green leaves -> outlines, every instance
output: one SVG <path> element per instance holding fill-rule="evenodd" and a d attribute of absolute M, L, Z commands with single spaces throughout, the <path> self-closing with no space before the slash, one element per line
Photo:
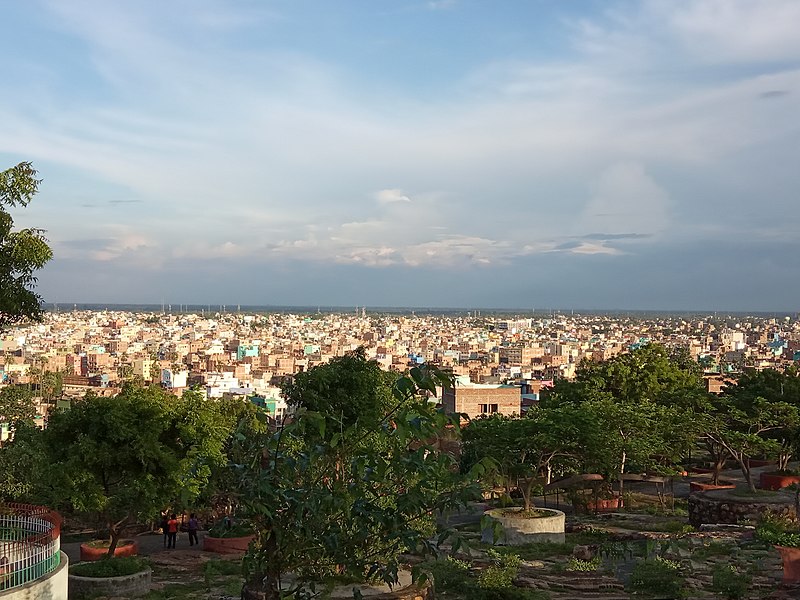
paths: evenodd
<path fill-rule="evenodd" d="M 12 217 L 4 207 L 26 206 L 37 192 L 40 181 L 36 177 L 37 173 L 29 163 L 24 162 L 0 173 L 0 330 L 9 325 L 28 319 L 39 319 L 41 315 L 40 298 L 32 291 L 36 280 L 33 272 L 42 268 L 53 256 L 42 230 L 33 228 L 14 231 Z"/>
<path fill-rule="evenodd" d="M 407 550 L 434 552 L 435 515 L 464 505 L 480 492 L 471 476 L 459 475 L 455 458 L 439 450 L 435 442 L 445 436 L 458 435 L 459 428 L 452 427 L 456 421 L 417 396 L 436 389 L 435 383 L 448 377 L 427 366 L 396 380 L 391 389 L 395 401 L 376 413 L 375 427 L 369 428 L 362 419 L 334 421 L 312 410 L 300 410 L 278 435 L 258 434 L 239 441 L 238 454 L 263 457 L 255 461 L 242 461 L 237 469 L 239 500 L 262 535 L 247 557 L 248 580 L 266 588 L 268 598 L 277 597 L 275 583 L 281 572 L 292 571 L 298 575 L 298 585 L 332 575 L 375 578 L 391 582 L 396 581 L 399 554 Z M 368 382 L 375 382 L 371 369 L 358 365 L 358 381 L 329 369 L 305 381 L 310 386 L 292 391 L 296 398 L 314 398 L 315 406 L 323 406 L 328 402 L 321 394 L 326 383 L 346 380 L 348 388 L 359 393 L 362 400 L 371 396 L 363 391 Z M 476 471 L 490 466 L 487 460 Z M 357 356 L 356 364 L 367 361 Z M 337 390 L 329 390 L 338 399 Z"/>

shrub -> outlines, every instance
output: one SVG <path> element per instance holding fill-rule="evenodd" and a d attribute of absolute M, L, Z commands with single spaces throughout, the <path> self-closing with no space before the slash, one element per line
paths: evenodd
<path fill-rule="evenodd" d="M 600 567 L 601 562 L 599 557 L 596 557 L 590 560 L 583 560 L 575 558 L 571 558 L 568 562 L 565 569 L 566 571 L 581 572 L 592 572 L 597 571 Z"/>
<path fill-rule="evenodd" d="M 494 550 L 487 550 L 487 555 L 493 563 L 484 569 L 478 576 L 478 586 L 483 589 L 502 589 L 512 587 L 513 581 L 517 575 L 522 560 L 516 554 L 502 554 Z"/>
<path fill-rule="evenodd" d="M 681 572 L 679 563 L 662 558 L 657 556 L 655 559 L 644 560 L 636 565 L 630 579 L 630 589 L 637 594 L 671 598 L 685 598 L 684 584 L 685 580 Z"/>
<path fill-rule="evenodd" d="M 103 578 L 131 575 L 143 571 L 149 567 L 149 562 L 143 558 L 137 557 L 117 557 L 113 558 L 104 558 L 98 561 L 78 563 L 69 567 L 70 574 L 86 577 Z"/>
<path fill-rule="evenodd" d="M 748 574 L 739 572 L 733 565 L 717 565 L 713 570 L 711 590 L 720 595 L 728 600 L 739 600 L 745 598 L 748 594 L 751 578 Z"/>

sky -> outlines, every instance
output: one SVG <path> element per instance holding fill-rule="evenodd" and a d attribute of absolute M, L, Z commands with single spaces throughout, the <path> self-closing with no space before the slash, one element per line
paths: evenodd
<path fill-rule="evenodd" d="M 38 197 L 26 208 L 11 211 L 18 226 L 44 228 L 55 257 L 40 273 L 37 290 L 47 302 L 469 307 L 800 311 L 800 3 L 795 0 L 572 0 L 294 0 L 26 1 L 5 4 L 0 22 L 0 53 L 6 58 L 0 85 L 0 168 L 31 160 L 43 179 Z"/>

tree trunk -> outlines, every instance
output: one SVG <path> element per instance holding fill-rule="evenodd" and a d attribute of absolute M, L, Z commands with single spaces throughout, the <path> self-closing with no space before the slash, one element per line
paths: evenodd
<path fill-rule="evenodd" d="M 117 528 L 116 524 L 109 522 L 109 535 L 110 539 L 109 548 L 107 554 L 107 558 L 113 558 L 119 540 L 120 532 Z"/>
<path fill-rule="evenodd" d="M 752 474 L 749 462 L 749 457 L 742 455 L 734 455 L 734 457 L 737 461 L 739 465 L 748 487 L 748 489 L 751 493 L 756 494 L 757 490 L 755 486 L 753 481 Z"/>
<path fill-rule="evenodd" d="M 719 479 L 722 471 L 725 465 L 726 458 L 722 452 L 717 457 L 714 462 L 711 480 L 711 483 L 715 485 L 719 485 Z"/>
<path fill-rule="evenodd" d="M 619 473 L 619 498 L 622 499 L 624 492 L 624 485 L 623 476 L 625 472 L 625 465 L 627 456 L 625 451 L 622 452 Z"/>
<path fill-rule="evenodd" d="M 778 468 L 779 471 L 784 471 L 788 470 L 788 465 L 791 458 L 791 454 L 787 453 L 783 453 L 779 455 Z"/>
<path fill-rule="evenodd" d="M 524 481 L 523 485 L 520 489 L 523 496 L 524 513 L 530 511 L 532 507 L 531 497 L 532 489 L 535 479 L 532 477 L 522 481 Z"/>

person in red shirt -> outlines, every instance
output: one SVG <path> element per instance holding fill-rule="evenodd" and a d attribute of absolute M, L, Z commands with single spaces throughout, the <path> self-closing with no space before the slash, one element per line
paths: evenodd
<path fill-rule="evenodd" d="M 168 548 L 175 549 L 176 540 L 178 529 L 179 524 L 175 514 L 173 513 L 170 518 L 168 522 Z"/>

